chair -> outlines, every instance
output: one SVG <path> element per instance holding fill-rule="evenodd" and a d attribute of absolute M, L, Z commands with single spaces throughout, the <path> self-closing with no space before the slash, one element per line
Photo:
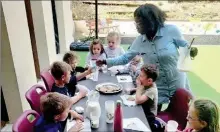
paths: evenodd
<path fill-rule="evenodd" d="M 157 116 L 163 120 L 167 123 L 169 120 L 173 120 L 177 121 L 179 125 L 178 129 L 181 130 L 183 130 L 185 128 L 187 121 L 186 117 L 187 117 L 189 107 L 189 103 L 193 98 L 192 94 L 187 90 L 182 88 L 178 88 L 173 96 L 172 98 L 171 96 L 170 102 L 167 109 L 165 111 L 159 112 Z"/>
<path fill-rule="evenodd" d="M 25 96 L 30 105 L 32 109 L 36 111 L 40 114 L 41 113 L 40 108 L 40 97 L 46 93 L 47 92 L 45 88 L 42 86 L 37 84 L 33 86 L 26 92 Z"/>
<path fill-rule="evenodd" d="M 33 129 L 35 124 L 39 118 L 40 116 L 36 111 L 32 110 L 26 110 L 26 111 L 22 113 L 22 114 L 15 122 L 12 127 L 12 131 L 15 132 L 33 132 Z"/>
<path fill-rule="evenodd" d="M 42 71 L 40 75 L 43 80 L 45 85 L 48 92 L 50 92 L 52 88 L 52 84 L 53 85 L 55 81 L 53 77 L 49 71 L 47 70 L 43 71 Z"/>

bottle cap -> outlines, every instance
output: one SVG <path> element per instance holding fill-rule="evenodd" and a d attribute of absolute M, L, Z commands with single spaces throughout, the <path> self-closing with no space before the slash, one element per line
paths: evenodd
<path fill-rule="evenodd" d="M 122 103 L 121 100 L 117 100 L 116 104 L 119 105 L 123 104 Z"/>

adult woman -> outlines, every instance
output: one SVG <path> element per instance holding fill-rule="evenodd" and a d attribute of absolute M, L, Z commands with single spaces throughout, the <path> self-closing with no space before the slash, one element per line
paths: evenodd
<path fill-rule="evenodd" d="M 172 25 L 164 24 L 166 18 L 166 14 L 159 9 L 159 8 L 154 5 L 150 4 L 146 4 L 140 6 L 135 10 L 134 15 L 137 30 L 141 35 L 136 38 L 127 52 L 123 55 L 116 58 L 104 60 L 98 60 L 97 65 L 107 64 L 109 66 L 126 64 L 134 57 L 138 54 L 142 55 L 145 64 L 154 64 L 158 67 L 159 71 L 159 77 L 156 82 L 158 90 L 159 99 L 158 101 L 159 107 L 158 109 L 159 111 L 163 103 L 168 103 L 170 98 L 174 93 L 177 88 L 183 88 L 189 86 L 185 73 L 181 72 L 177 69 L 177 63 L 179 54 L 177 49 L 180 47 L 188 47 L 188 43 L 184 39 L 182 35 L 176 26 Z"/>

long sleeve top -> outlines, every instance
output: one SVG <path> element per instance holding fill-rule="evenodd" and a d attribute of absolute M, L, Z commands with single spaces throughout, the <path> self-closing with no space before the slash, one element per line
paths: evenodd
<path fill-rule="evenodd" d="M 184 88 L 185 86 L 189 86 L 189 85 L 185 83 L 188 83 L 186 75 L 183 75 L 186 73 L 180 72 L 177 68 L 177 64 L 179 55 L 178 48 L 181 47 L 188 47 L 188 43 L 184 39 L 178 28 L 176 26 L 172 25 L 165 24 L 164 26 L 159 29 L 158 30 L 156 34 L 154 39 L 150 42 L 147 38 L 146 35 L 141 35 L 136 38 L 132 44 L 129 50 L 124 54 L 118 57 L 114 58 L 110 58 L 106 60 L 108 66 L 119 65 L 127 64 L 129 61 L 137 55 L 142 55 L 143 60 L 145 65 L 146 64 L 154 64 L 158 67 L 159 71 L 159 76 L 156 81 L 157 86 L 158 90 L 158 104 L 167 103 L 169 102 L 169 98 L 172 97 L 172 96 L 177 88 Z"/>

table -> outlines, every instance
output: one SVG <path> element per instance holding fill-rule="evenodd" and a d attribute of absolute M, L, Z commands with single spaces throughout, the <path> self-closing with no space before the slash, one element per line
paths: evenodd
<path fill-rule="evenodd" d="M 115 101 L 120 99 L 121 101 L 120 95 L 123 93 L 119 93 L 111 95 L 106 95 L 100 94 L 99 102 L 101 107 L 101 114 L 99 128 L 97 129 L 92 129 L 93 132 L 100 131 L 106 132 L 113 131 L 113 123 L 110 124 L 106 123 L 105 116 L 105 101 L 109 100 L 113 100 Z M 130 107 L 123 105 L 122 104 L 123 114 L 123 118 L 131 118 L 136 117 L 138 118 L 150 129 L 148 122 L 146 118 L 143 110 L 141 105 L 136 106 L 134 107 Z M 89 89 L 91 90 L 95 90 L 95 86 L 98 84 L 106 82 L 118 83 L 117 78 L 114 76 L 110 76 L 110 73 L 99 73 L 99 77 L 97 82 L 94 81 L 89 79 L 78 82 L 79 84 L 84 85 Z M 78 106 L 81 106 L 85 108 L 87 99 L 87 97 L 82 99 L 73 106 L 72 109 L 73 109 Z M 124 88 L 134 88 L 133 83 L 120 83 L 123 87 Z"/>

